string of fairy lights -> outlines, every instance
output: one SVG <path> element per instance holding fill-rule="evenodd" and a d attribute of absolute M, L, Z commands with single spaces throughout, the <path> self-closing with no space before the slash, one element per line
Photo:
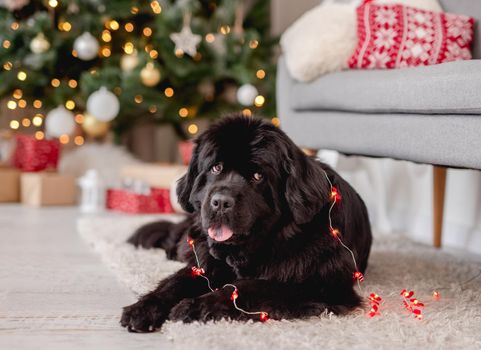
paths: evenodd
<path fill-rule="evenodd" d="M 248 311 L 242 308 L 237 304 L 237 300 L 239 297 L 239 291 L 236 285 L 228 283 L 223 286 L 222 289 L 227 288 L 233 288 L 230 299 L 231 300 L 235 309 L 247 315 L 258 315 L 261 322 L 266 322 L 269 318 L 269 314 L 264 311 Z M 201 277 L 205 279 L 207 284 L 208 289 L 212 292 L 216 291 L 212 286 L 209 278 L 205 274 L 205 270 L 201 266 L 196 250 L 194 240 L 188 237 L 187 241 L 189 245 L 193 251 L 197 266 L 191 267 L 193 277 Z"/>
<path fill-rule="evenodd" d="M 368 301 L 370 307 L 367 313 L 368 317 L 372 318 L 381 314 L 380 309 L 383 299 L 376 293 L 371 293 L 366 296 L 360 284 L 365 281 L 364 275 L 359 271 L 354 252 L 341 240 L 342 235 L 339 229 L 335 228 L 332 221 L 332 209 L 341 201 L 342 197 L 339 191 L 332 183 L 327 173 L 323 169 L 323 172 L 330 186 L 330 195 L 331 203 L 329 207 L 328 218 L 329 225 L 328 229 L 330 234 L 350 255 L 352 259 L 354 268 L 353 279 L 357 284 L 360 292 Z M 402 300 L 402 304 L 406 310 L 413 315 L 416 320 L 423 320 L 423 313 L 424 303 L 414 297 L 414 292 L 403 289 L 400 293 Z M 260 321 L 264 322 L 269 320 L 269 314 L 265 311 L 249 311 L 244 309 L 239 306 L 237 301 L 240 296 L 240 291 L 236 285 L 228 283 L 221 288 L 233 288 L 230 299 L 235 309 L 244 314 L 251 316 L 258 316 Z M 200 262 L 196 250 L 194 240 L 189 237 L 187 241 L 194 254 L 196 265 L 191 267 L 192 277 L 200 277 L 206 280 L 208 289 L 212 292 L 217 291 L 212 287 L 210 279 L 206 276 L 206 272 Z M 441 296 L 438 290 L 434 290 L 432 296 L 433 300 L 438 301 Z M 480 276 L 481 272 L 480 273 L 463 284 L 465 284 Z"/>
<path fill-rule="evenodd" d="M 46 138 L 46 134 L 43 128 L 45 120 L 44 104 L 40 98 L 31 99 L 27 98 L 21 88 L 17 88 L 13 92 L 11 98 L 7 98 L 6 107 L 12 111 L 26 109 L 33 115 L 11 120 L 9 125 L 12 130 L 16 130 L 33 127 L 37 129 L 34 133 L 35 138 L 39 140 Z M 139 33 L 145 40 L 144 48 L 136 47 L 134 43 L 128 39 L 121 45 L 123 52 L 121 63 L 122 69 L 129 70 L 136 66 L 137 49 L 143 49 L 151 59 L 140 72 L 141 80 L 147 86 L 156 86 L 161 77 L 159 71 L 153 62 L 158 58 L 159 53 L 150 40 L 155 32 L 150 26 L 145 26 Z M 113 32 L 124 30 L 128 33 L 133 33 L 137 25 L 130 21 L 121 24 L 116 19 L 105 19 L 104 28 L 100 34 L 97 55 L 102 58 L 109 58 L 112 54 L 112 48 Z M 66 109 L 73 112 L 75 122 L 78 126 L 74 136 L 66 134 L 61 135 L 58 139 L 63 144 L 83 145 L 85 141 L 84 135 L 90 133 L 83 127 L 86 117 L 85 112 L 80 110 L 73 99 L 68 99 L 63 104 Z M 213 32 L 205 34 L 202 38 L 206 43 L 214 45 L 218 39 L 219 34 L 224 36 L 240 30 L 236 27 L 241 22 L 236 16 L 236 23 L 233 29 L 227 24 L 219 25 L 217 34 Z M 54 89 L 65 85 L 74 90 L 79 89 L 79 83 L 76 79 L 55 77 L 50 80 L 50 84 Z M 17 70 L 16 77 L 19 82 L 25 82 L 30 78 L 28 72 L 12 62 L 8 61 L 2 64 L 5 71 Z M 197 116 L 197 108 L 193 106 L 183 106 L 178 109 L 178 116 L 182 119 L 191 120 Z M 66 19 L 59 18 L 56 28 L 61 32 L 69 32 L 74 29 L 72 24 Z M 257 93 L 253 100 L 252 106 L 259 108 L 265 104 L 266 98 L 261 94 Z M 153 14 L 158 15 L 162 14 L 162 7 L 159 1 L 154 0 L 149 3 Z M 200 131 L 197 122 L 191 121 L 187 123 L 186 129 L 189 134 L 194 135 Z M 48 49 L 50 45 L 42 33 L 33 39 L 39 42 L 38 46 Z M 164 96 L 169 99 L 174 97 L 175 91 L 171 85 L 162 89 Z M 48 0 L 49 13 L 53 13 L 60 4 L 60 0 Z M 261 80 L 265 79 L 267 74 L 264 69 L 260 68 L 255 71 L 255 78 Z M 260 45 L 259 40 L 253 39 L 248 42 L 248 47 L 253 50 L 257 49 Z M 140 94 L 136 94 L 133 99 L 136 104 L 144 104 L 144 97 Z M 242 109 L 242 113 L 246 116 L 252 116 L 254 112 L 252 108 L 247 107 Z M 159 109 L 153 104 L 145 108 L 154 116 Z M 17 31 L 22 24 L 15 20 L 10 26 L 11 31 Z M 5 49 L 10 49 L 12 42 L 6 38 L 1 45 Z M 202 53 L 196 52 L 191 58 L 195 61 L 202 60 Z M 174 54 L 180 58 L 184 56 L 185 52 L 177 47 Z M 112 92 L 119 97 L 122 93 L 122 87 L 115 87 Z M 140 12 L 139 6 L 132 6 L 130 12 L 134 15 Z M 280 126 L 280 118 L 274 117 L 270 119 L 274 125 Z M 204 96 L 206 101 L 211 101 L 215 98 L 211 93 Z M 74 57 L 79 57 L 79 52 L 73 47 L 71 53 Z M 89 70 L 90 74 L 96 75 L 98 70 L 94 67 Z M 78 132 L 83 128 L 83 132 Z"/>

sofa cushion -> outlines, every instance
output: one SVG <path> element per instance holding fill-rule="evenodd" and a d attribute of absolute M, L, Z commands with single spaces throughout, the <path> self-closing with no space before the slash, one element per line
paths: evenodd
<path fill-rule="evenodd" d="M 289 100 L 292 109 L 300 111 L 313 110 L 333 110 L 366 113 L 388 113 L 392 112 L 401 113 L 430 114 L 481 114 L 481 60 L 460 61 L 431 66 L 390 70 L 356 70 L 346 71 L 325 75 L 309 83 L 292 82 Z"/>
<path fill-rule="evenodd" d="M 400 68 L 430 65 L 461 60 L 470 60 L 472 56 L 470 50 L 473 37 L 474 18 L 468 16 L 431 11 L 426 11 L 413 7 L 405 6 L 398 4 L 387 6 L 365 1 L 364 5 L 357 8 L 358 28 L 358 42 L 357 47 L 349 61 L 349 67 L 363 69 L 390 68 Z"/>
<path fill-rule="evenodd" d="M 462 14 L 476 18 L 475 33 L 474 37 L 473 54 L 473 58 L 481 58 L 481 27 L 478 22 L 481 21 L 481 1 L 477 0 L 440 0 L 441 5 L 444 11 L 453 13 L 457 13 Z"/>

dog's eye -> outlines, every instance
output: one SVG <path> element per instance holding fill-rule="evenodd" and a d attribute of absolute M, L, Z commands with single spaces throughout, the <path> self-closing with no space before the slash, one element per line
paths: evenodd
<path fill-rule="evenodd" d="M 220 174 L 222 172 L 223 168 L 223 164 L 222 163 L 218 163 L 213 166 L 212 165 L 211 172 L 212 173 L 216 175 Z"/>
<path fill-rule="evenodd" d="M 254 173 L 252 177 L 255 182 L 259 182 L 263 180 L 263 175 L 260 173 Z"/>

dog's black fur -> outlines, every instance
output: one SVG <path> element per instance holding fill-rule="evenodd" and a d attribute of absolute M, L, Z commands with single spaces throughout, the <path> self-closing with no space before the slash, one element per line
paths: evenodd
<path fill-rule="evenodd" d="M 165 249 L 169 258 L 186 262 L 187 266 L 159 283 L 155 290 L 140 298 L 138 302 L 124 308 L 120 324 L 131 331 L 142 332 L 157 330 L 167 319 L 187 322 L 225 319 L 246 320 L 253 317 L 237 311 L 230 300 L 232 288 L 221 288 L 226 283 L 236 284 L 239 292 L 238 306 L 248 310 L 266 310 L 272 319 L 289 319 L 320 315 L 325 309 L 341 315 L 361 305 L 361 300 L 354 290 L 353 281 L 354 264 L 351 256 L 329 232 L 328 212 L 331 202 L 330 187 L 322 169 L 342 195 L 342 199 L 332 210 L 333 226 L 340 229 L 343 241 L 354 253 L 361 272 L 365 271 L 372 241 L 369 220 L 365 205 L 356 191 L 331 168 L 308 157 L 280 130 L 272 125 L 256 119 L 233 116 L 222 120 L 197 138 L 193 156 L 187 174 L 179 180 L 177 191 L 180 204 L 190 215 L 186 220 L 178 224 L 158 222 L 141 227 L 128 241 L 136 246 Z M 187 237 L 194 238 L 201 265 L 216 291 L 210 293 L 205 279 L 192 276 L 191 266 L 196 265 L 194 256 L 187 243 Z M 208 227 L 219 227 L 220 223 L 230 228 L 234 235 L 221 243 L 207 235 Z M 219 208 L 212 198 L 215 194 L 221 194 L 227 204 Z"/>

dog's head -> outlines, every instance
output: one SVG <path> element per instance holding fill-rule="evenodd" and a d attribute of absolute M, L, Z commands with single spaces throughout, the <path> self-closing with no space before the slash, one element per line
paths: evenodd
<path fill-rule="evenodd" d="M 281 130 L 269 123 L 256 119 L 239 116 L 224 118 L 197 138 L 193 156 L 187 173 L 179 180 L 177 191 L 180 203 L 185 210 L 199 214 L 203 232 L 208 234 L 210 243 L 239 244 L 248 240 L 257 239 L 292 223 L 299 225 L 309 222 L 320 210 L 328 200 L 329 187 L 321 169 L 298 148 Z"/>

